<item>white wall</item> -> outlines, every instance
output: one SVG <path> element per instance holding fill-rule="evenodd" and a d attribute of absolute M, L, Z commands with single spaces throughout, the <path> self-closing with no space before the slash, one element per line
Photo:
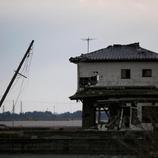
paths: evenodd
<path fill-rule="evenodd" d="M 155 62 L 106 62 L 102 63 L 79 63 L 78 68 L 78 77 L 89 77 L 94 75 L 94 71 L 96 71 L 99 73 L 100 79 L 98 84 L 96 85 L 99 86 L 157 86 L 158 88 L 158 61 L 157 63 Z M 121 69 L 130 69 L 131 71 L 131 78 L 129 79 L 121 79 Z M 152 77 L 142 77 L 142 69 L 152 69 Z"/>

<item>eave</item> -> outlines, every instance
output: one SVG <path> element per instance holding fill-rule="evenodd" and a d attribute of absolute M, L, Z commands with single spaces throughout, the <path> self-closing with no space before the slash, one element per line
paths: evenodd
<path fill-rule="evenodd" d="M 87 88 L 84 88 L 86 89 L 77 92 L 72 96 L 70 98 L 71 100 L 75 100 L 92 99 L 101 99 L 118 98 L 158 98 L 158 88 L 150 87 L 135 87 L 117 88 L 119 87 L 115 88 L 114 87 L 110 89 L 102 87 L 91 87 Z"/>

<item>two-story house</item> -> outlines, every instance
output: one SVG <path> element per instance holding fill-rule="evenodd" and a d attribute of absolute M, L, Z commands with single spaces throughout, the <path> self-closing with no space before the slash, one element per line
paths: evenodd
<path fill-rule="evenodd" d="M 158 54 L 156 53 L 140 47 L 138 42 L 133 44 L 123 45 L 116 44 L 103 49 L 102 49 L 75 57 L 70 57 L 70 62 L 77 64 L 77 71 L 78 87 L 77 92 L 69 99 L 75 100 L 79 100 L 83 103 L 82 118 L 82 124 L 83 128 L 100 127 L 103 125 L 107 130 L 122 129 L 152 129 L 158 121 Z M 106 116 L 106 122 L 104 120 Z"/>

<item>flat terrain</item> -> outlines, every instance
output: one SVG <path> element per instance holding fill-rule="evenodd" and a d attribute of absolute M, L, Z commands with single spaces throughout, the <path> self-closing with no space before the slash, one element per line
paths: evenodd
<path fill-rule="evenodd" d="M 7 125 L 5 126 L 14 127 L 12 126 L 17 127 L 71 127 L 69 126 L 74 127 L 81 127 L 82 122 L 80 121 L 82 120 L 69 120 L 67 121 L 0 121 L 0 124 Z"/>

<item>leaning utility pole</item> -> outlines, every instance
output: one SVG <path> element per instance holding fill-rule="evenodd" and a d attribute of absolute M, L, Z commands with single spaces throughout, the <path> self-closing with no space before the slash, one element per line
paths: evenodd
<path fill-rule="evenodd" d="M 33 39 L 29 46 L 26 52 L 19 65 L 16 71 L 15 72 L 15 73 L 12 78 L 3 96 L 2 95 L 2 99 L 0 101 L 0 107 L 1 107 L 10 89 L 14 81 L 19 73 L 20 70 L 27 56 L 28 58 L 29 54 L 34 42 L 34 41 Z"/>

